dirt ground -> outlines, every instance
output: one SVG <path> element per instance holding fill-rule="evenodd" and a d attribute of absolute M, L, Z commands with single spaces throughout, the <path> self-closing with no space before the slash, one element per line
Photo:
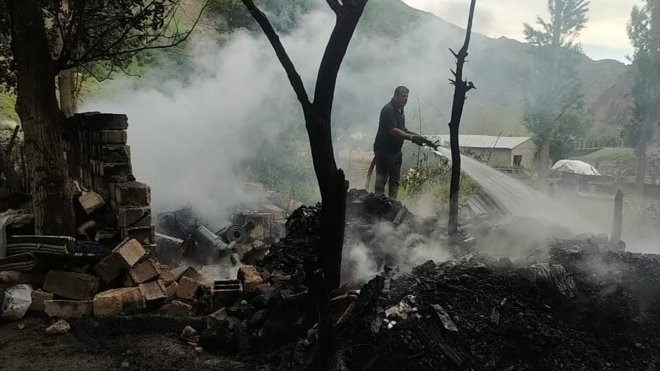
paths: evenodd
<path fill-rule="evenodd" d="M 46 334 L 45 330 L 50 324 L 49 319 L 29 315 L 18 321 L 8 322 L 0 322 L 0 370 L 166 370 L 245 370 L 244 365 L 234 360 L 203 352 L 198 354 L 193 347 L 179 340 L 177 333 L 150 333 L 117 335 L 105 337 L 90 336 L 73 328 L 69 333 L 61 335 Z"/>

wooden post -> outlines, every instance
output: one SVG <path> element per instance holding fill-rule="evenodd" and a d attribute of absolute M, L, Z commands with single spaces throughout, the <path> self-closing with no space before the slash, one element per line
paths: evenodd
<path fill-rule="evenodd" d="M 622 227 L 622 220 L 623 198 L 623 194 L 621 190 L 618 190 L 615 196 L 614 209 L 610 243 L 611 246 L 616 246 L 621 239 Z"/>

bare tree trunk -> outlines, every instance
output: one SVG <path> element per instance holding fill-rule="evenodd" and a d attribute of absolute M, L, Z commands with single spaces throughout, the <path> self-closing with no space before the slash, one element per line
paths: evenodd
<path fill-rule="evenodd" d="M 459 141 L 459 132 L 460 122 L 466 98 L 466 93 L 474 87 L 473 83 L 462 80 L 464 63 L 467 57 L 476 0 L 471 0 L 466 37 L 463 46 L 457 54 L 452 51 L 457 60 L 457 67 L 452 82 L 455 86 L 451 116 L 451 120 L 449 124 L 450 132 L 450 147 L 452 162 L 450 188 L 448 232 L 450 237 L 455 237 L 458 232 L 458 221 L 460 177 L 461 167 L 461 159 Z"/>
<path fill-rule="evenodd" d="M 319 314 L 319 328 L 318 367 L 327 370 L 331 356 L 334 352 L 334 335 L 329 310 L 328 291 L 339 286 L 345 224 L 346 196 L 348 185 L 343 171 L 337 168 L 332 142 L 331 119 L 332 108 L 337 76 L 350 41 L 368 0 L 355 0 L 349 1 L 327 0 L 329 5 L 336 15 L 336 22 L 325 50 L 318 72 L 313 103 L 309 99 L 301 79 L 268 19 L 256 6 L 252 0 L 243 0 L 243 2 L 265 33 L 286 73 L 292 87 L 302 107 L 312 154 L 314 168 L 320 190 L 322 202 L 320 224 L 320 234 L 317 246 L 318 265 L 322 274 L 309 274 Z M 309 272 L 314 271 L 313 267 L 306 267 Z"/>
<path fill-rule="evenodd" d="M 47 234 L 65 234 L 72 235 L 76 232 L 72 201 L 72 192 L 63 153 L 59 124 L 63 118 L 58 108 L 55 91 L 56 66 L 50 55 L 43 18 L 38 0 L 25 0 L 20 2 L 16 1 L 6 1 L 7 8 L 11 21 L 11 29 L 12 49 L 17 68 L 17 97 L 16 110 L 25 134 L 25 144 L 30 173 L 34 211 L 36 233 Z"/>
<path fill-rule="evenodd" d="M 550 149 L 550 138 L 547 136 L 543 136 L 540 143 L 538 160 L 537 169 L 537 186 L 542 190 L 547 184 L 548 175 L 549 171 Z"/>
<path fill-rule="evenodd" d="M 66 117 L 73 116 L 77 111 L 77 97 L 76 90 L 77 92 L 75 81 L 76 77 L 74 68 L 68 70 L 60 71 L 58 75 L 58 89 L 60 101 L 60 108 Z"/>

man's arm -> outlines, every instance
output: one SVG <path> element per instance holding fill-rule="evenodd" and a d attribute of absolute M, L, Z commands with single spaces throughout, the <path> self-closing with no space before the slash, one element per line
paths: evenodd
<path fill-rule="evenodd" d="M 391 128 L 389 131 L 390 135 L 394 136 L 394 137 L 405 140 L 412 140 L 414 133 L 412 133 L 404 129 L 397 128 L 395 127 L 396 128 Z"/>

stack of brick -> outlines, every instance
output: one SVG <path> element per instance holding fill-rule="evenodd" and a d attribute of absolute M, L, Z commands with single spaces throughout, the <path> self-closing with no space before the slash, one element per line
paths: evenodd
<path fill-rule="evenodd" d="M 117 240 L 134 238 L 144 245 L 154 246 L 154 228 L 151 224 L 150 187 L 143 183 L 135 181 L 132 171 L 130 148 L 127 144 L 127 135 L 128 121 L 126 115 L 98 113 L 75 114 L 68 120 L 64 134 L 64 144 L 71 177 L 78 180 L 83 188 L 92 190 L 101 196 L 112 212 L 114 223 L 104 224 L 104 229 L 116 231 Z M 81 221 L 81 230 L 86 229 L 85 221 Z"/>
<path fill-rule="evenodd" d="M 155 260 L 136 239 L 124 240 L 113 251 L 94 266 L 90 272 L 72 272 L 52 270 L 47 273 L 41 288 L 33 291 L 31 311 L 44 312 L 49 316 L 64 319 L 96 316 L 94 317 L 103 318 L 154 310 L 164 314 L 177 315 L 191 315 L 198 305 L 200 299 L 210 292 L 211 284 L 193 268 L 184 266 L 173 270 Z"/>

